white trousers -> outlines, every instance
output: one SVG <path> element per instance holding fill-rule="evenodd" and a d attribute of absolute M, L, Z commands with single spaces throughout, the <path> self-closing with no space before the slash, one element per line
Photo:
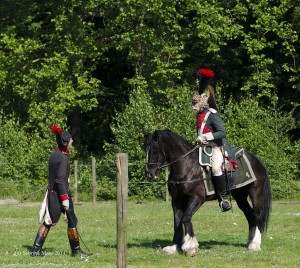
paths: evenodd
<path fill-rule="evenodd" d="M 211 159 L 212 175 L 215 176 L 219 176 L 223 174 L 222 169 L 222 165 L 224 160 L 223 157 L 220 147 L 213 147 L 213 149 Z"/>

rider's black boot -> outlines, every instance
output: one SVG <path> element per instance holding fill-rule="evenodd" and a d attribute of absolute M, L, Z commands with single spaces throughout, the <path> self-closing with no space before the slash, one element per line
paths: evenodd
<path fill-rule="evenodd" d="M 51 226 L 43 224 L 39 227 L 39 229 L 37 235 L 34 242 L 33 247 L 31 254 L 31 256 L 44 256 L 45 254 L 42 249 L 42 247 L 45 241 L 48 234 L 49 230 Z"/>
<path fill-rule="evenodd" d="M 226 183 L 224 174 L 223 174 L 219 176 L 213 176 L 213 180 L 216 191 L 218 195 L 219 205 L 221 209 L 222 212 L 225 212 L 230 210 L 231 208 L 231 206 L 229 202 L 225 199 L 227 192 L 226 187 Z"/>

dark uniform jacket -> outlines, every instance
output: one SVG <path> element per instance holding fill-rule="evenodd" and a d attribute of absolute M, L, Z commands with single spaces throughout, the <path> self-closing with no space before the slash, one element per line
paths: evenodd
<path fill-rule="evenodd" d="M 62 196 L 68 194 L 69 188 L 69 183 L 68 179 L 70 174 L 70 169 L 69 160 L 67 154 L 64 153 L 59 150 L 55 150 L 51 155 L 48 162 L 48 182 L 49 188 L 54 190 L 59 196 Z"/>
<path fill-rule="evenodd" d="M 49 212 L 53 225 L 57 223 L 60 218 L 61 214 L 65 211 L 62 206 L 62 198 L 70 195 L 68 177 L 69 179 L 70 169 L 69 160 L 67 155 L 59 150 L 54 150 L 51 155 L 48 162 L 48 206 Z"/>
<path fill-rule="evenodd" d="M 218 147 L 223 145 L 222 144 L 222 140 L 226 137 L 226 132 L 220 116 L 214 109 L 205 109 L 205 110 L 197 115 L 197 131 L 198 135 L 200 135 L 199 131 L 201 127 L 202 123 L 205 119 L 207 112 L 210 112 L 202 132 L 201 134 L 205 134 L 211 132 L 212 134 L 214 139 L 211 141 L 215 142 Z"/>

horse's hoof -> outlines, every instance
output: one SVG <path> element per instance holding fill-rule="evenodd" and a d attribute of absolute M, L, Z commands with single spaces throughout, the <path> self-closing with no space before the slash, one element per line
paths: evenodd
<path fill-rule="evenodd" d="M 163 248 L 163 252 L 168 255 L 172 255 L 178 253 L 177 246 L 175 243 L 174 245 L 165 247 Z"/>
<path fill-rule="evenodd" d="M 261 251 L 261 250 L 260 246 L 254 243 L 250 243 L 248 247 L 248 250 L 254 252 Z"/>
<path fill-rule="evenodd" d="M 186 251 L 186 256 L 190 257 L 194 257 L 196 254 L 197 248 L 192 248 Z"/>
<path fill-rule="evenodd" d="M 197 249 L 199 245 L 197 240 L 195 236 L 193 237 L 191 237 L 187 234 L 184 239 L 184 243 L 181 248 L 182 250 L 186 255 L 190 257 L 195 256 L 196 252 Z"/>
<path fill-rule="evenodd" d="M 261 246 L 260 248 L 261 242 L 261 233 L 257 226 L 256 228 L 255 231 L 255 233 L 253 239 L 248 242 L 248 250 L 251 251 L 256 252 L 261 250 Z"/>

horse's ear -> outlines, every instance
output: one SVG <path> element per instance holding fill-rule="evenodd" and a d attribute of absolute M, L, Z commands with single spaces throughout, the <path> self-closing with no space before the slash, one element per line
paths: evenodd
<path fill-rule="evenodd" d="M 145 130 L 143 126 L 143 128 L 141 130 L 143 134 L 144 139 L 147 139 L 149 137 L 150 133 Z"/>
<path fill-rule="evenodd" d="M 152 139 L 157 142 L 158 140 L 158 133 L 156 129 L 153 133 Z"/>
<path fill-rule="evenodd" d="M 144 139 L 148 137 L 150 133 L 148 132 L 143 128 L 142 127 L 142 131 Z"/>

